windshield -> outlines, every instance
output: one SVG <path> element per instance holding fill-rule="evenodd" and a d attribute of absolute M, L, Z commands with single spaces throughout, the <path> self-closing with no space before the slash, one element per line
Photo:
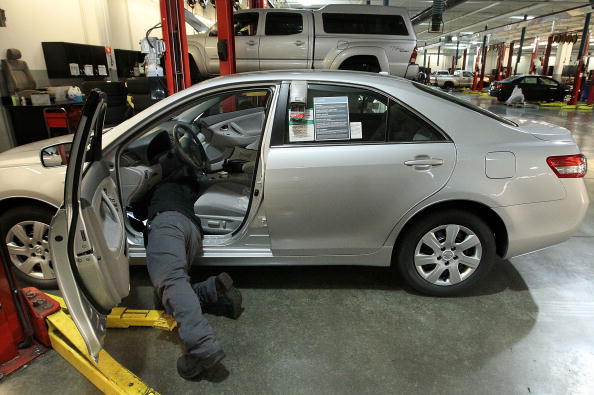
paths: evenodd
<path fill-rule="evenodd" d="M 413 81 L 413 85 L 417 88 L 423 91 L 448 101 L 459 105 L 467 109 L 474 111 L 508 125 L 513 126 L 518 126 L 517 124 L 492 112 L 477 106 L 461 98 L 441 91 L 419 83 Z"/>

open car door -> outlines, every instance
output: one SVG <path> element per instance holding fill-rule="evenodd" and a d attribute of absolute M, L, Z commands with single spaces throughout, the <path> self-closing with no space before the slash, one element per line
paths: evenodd
<path fill-rule="evenodd" d="M 72 145 L 65 181 L 64 203 L 53 219 L 49 235 L 53 263 L 59 286 L 71 316 L 85 341 L 90 355 L 96 362 L 102 348 L 106 330 L 106 316 L 129 292 L 129 272 L 126 235 L 119 191 L 116 181 L 115 166 L 103 158 L 101 138 L 106 105 L 105 95 L 95 89 L 88 96 Z"/>

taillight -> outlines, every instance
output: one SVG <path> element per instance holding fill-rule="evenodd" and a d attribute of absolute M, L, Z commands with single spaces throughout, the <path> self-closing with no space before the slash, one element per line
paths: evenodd
<path fill-rule="evenodd" d="M 411 56 L 409 60 L 410 63 L 416 63 L 416 59 L 418 54 L 417 46 L 415 46 L 412 52 Z"/>
<path fill-rule="evenodd" d="M 579 178 L 584 177 L 587 171 L 587 161 L 585 156 L 581 154 L 574 154 L 576 155 L 552 156 L 547 158 L 547 163 L 559 178 Z"/>
<path fill-rule="evenodd" d="M 502 84 L 496 84 L 496 88 L 499 89 L 503 89 L 504 87 L 504 85 Z"/>

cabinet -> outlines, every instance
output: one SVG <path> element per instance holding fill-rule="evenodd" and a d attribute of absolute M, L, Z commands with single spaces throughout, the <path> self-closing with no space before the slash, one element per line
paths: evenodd
<path fill-rule="evenodd" d="M 87 79 L 102 79 L 107 76 L 99 76 L 98 65 L 104 65 L 106 72 L 108 69 L 105 51 L 105 47 L 101 46 L 62 42 L 42 42 L 42 46 L 47 70 L 49 78 L 71 78 L 76 77 L 71 74 L 70 67 L 70 63 L 78 64 L 80 74 L 79 77 Z M 93 65 L 93 76 L 88 76 L 84 74 L 84 65 Z"/>

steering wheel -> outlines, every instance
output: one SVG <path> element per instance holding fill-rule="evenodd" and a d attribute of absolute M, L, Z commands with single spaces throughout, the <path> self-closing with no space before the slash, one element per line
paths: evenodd
<path fill-rule="evenodd" d="M 203 146 L 198 138 L 196 130 L 190 124 L 179 122 L 172 127 L 172 144 L 174 152 L 181 161 L 189 166 L 198 174 L 210 172 L 210 164 Z"/>

